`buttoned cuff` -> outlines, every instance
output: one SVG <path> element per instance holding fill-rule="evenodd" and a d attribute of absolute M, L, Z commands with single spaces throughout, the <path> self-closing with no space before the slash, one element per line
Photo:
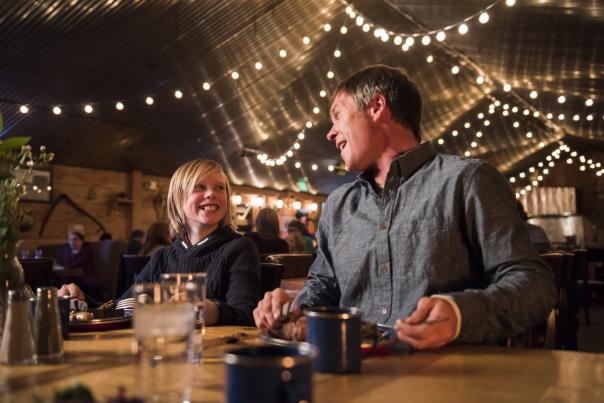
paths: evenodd
<path fill-rule="evenodd" d="M 433 298 L 437 298 L 445 301 L 449 303 L 455 314 L 457 320 L 456 325 L 455 334 L 453 340 L 457 339 L 460 333 L 462 319 L 461 312 L 458 306 L 453 297 L 446 295 L 435 294 L 430 296 Z"/>

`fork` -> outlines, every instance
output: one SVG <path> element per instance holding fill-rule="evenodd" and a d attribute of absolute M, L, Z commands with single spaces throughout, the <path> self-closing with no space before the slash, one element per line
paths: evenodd
<path fill-rule="evenodd" d="M 119 300 L 116 305 L 114 309 L 133 309 L 135 304 L 135 302 L 134 298 L 124 298 L 126 299 Z"/>

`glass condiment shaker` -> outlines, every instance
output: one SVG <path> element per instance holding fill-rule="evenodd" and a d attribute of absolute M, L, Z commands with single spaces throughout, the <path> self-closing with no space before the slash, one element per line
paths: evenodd
<path fill-rule="evenodd" d="M 20 289 L 18 290 L 8 290 L 8 298 L 7 313 L 0 350 L 0 363 L 11 365 L 25 365 L 34 363 L 34 345 L 31 316 L 31 304 L 25 290 Z"/>
<path fill-rule="evenodd" d="M 63 342 L 61 324 L 58 302 L 57 288 L 53 287 L 42 287 L 37 289 L 36 304 L 36 308 L 34 318 L 34 336 L 35 354 L 34 358 L 37 363 L 52 363 L 61 362 L 63 355 Z"/>

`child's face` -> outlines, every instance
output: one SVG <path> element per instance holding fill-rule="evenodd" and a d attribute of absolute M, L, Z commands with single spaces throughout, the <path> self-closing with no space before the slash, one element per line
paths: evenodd
<path fill-rule="evenodd" d="M 184 211 L 188 226 L 205 226 L 216 227 L 221 220 L 225 217 L 227 204 L 227 191 L 224 176 L 217 172 L 213 172 L 203 178 L 199 178 L 196 183 L 194 189 L 185 202 Z"/>

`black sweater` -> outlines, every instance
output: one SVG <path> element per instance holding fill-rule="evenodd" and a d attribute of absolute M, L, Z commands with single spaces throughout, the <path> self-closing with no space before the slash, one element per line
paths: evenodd
<path fill-rule="evenodd" d="M 137 277 L 134 283 L 153 282 L 159 282 L 161 273 L 182 273 L 207 272 L 207 298 L 217 303 L 219 310 L 218 324 L 229 325 L 244 325 L 253 326 L 254 322 L 252 312 L 260 298 L 260 282 L 259 257 L 255 244 L 250 240 L 239 235 L 228 227 L 219 227 L 201 244 L 184 248 L 182 240 L 177 239 L 172 245 L 156 252 L 148 263 Z M 132 288 L 125 292 L 122 298 L 131 297 Z"/>

